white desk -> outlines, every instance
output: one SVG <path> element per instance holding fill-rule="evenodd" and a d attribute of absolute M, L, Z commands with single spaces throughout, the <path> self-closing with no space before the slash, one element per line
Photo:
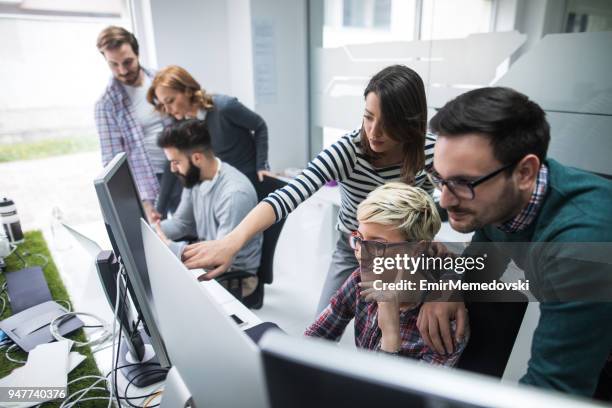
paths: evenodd
<path fill-rule="evenodd" d="M 200 282 L 200 286 L 218 302 L 222 307 L 228 316 L 235 315 L 241 319 L 245 324 L 241 327 L 245 330 L 262 323 L 262 320 L 249 309 L 247 308 L 221 285 L 215 280 L 205 281 Z M 201 269 L 192 269 L 191 272 L 197 277 L 201 275 L 204 271 Z"/>

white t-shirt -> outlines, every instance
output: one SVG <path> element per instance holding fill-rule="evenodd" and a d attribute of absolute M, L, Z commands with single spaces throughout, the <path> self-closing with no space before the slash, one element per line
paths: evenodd
<path fill-rule="evenodd" d="M 155 173 L 163 173 L 166 159 L 162 149 L 157 146 L 157 138 L 159 134 L 163 129 L 162 117 L 146 99 L 147 92 L 151 85 L 151 78 L 143 73 L 143 82 L 141 86 L 135 87 L 122 84 L 128 95 L 134 108 L 135 120 L 141 125 L 144 135 L 144 144 L 146 152 L 149 157 Z"/>

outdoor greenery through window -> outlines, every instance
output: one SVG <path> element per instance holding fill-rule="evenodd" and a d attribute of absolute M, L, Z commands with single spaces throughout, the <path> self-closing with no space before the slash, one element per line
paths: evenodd
<path fill-rule="evenodd" d="M 98 140 L 94 125 L 93 110 L 95 100 L 100 96 L 109 77 L 109 71 L 95 46 L 97 34 L 108 24 L 123 24 L 120 19 L 71 18 L 67 17 L 3 16 L 0 20 L 0 38 L 7 39 L 0 48 L 0 75 L 5 78 L 0 96 L 0 162 L 37 158 L 98 149 Z"/>

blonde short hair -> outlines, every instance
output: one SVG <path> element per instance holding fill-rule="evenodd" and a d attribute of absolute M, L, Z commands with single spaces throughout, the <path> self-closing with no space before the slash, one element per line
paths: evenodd
<path fill-rule="evenodd" d="M 366 199 L 358 206 L 357 213 L 358 222 L 368 222 L 391 226 L 403 233 L 407 240 L 414 241 L 424 240 L 428 241 L 432 240 L 441 227 L 441 220 L 433 200 L 423 189 L 400 182 L 393 182 L 382 185 L 370 192 Z"/>

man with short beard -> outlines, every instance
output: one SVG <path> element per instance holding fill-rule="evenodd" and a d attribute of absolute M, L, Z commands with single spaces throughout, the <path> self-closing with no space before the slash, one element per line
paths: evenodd
<path fill-rule="evenodd" d="M 180 258 L 187 242 L 174 242 L 185 237 L 197 237 L 198 241 L 220 239 L 232 231 L 257 204 L 257 194 L 252 184 L 244 174 L 215 156 L 212 149 L 210 136 L 204 121 L 189 119 L 174 124 L 164 130 L 158 139 L 158 146 L 162 149 L 170 163 L 171 171 L 179 177 L 184 187 L 179 206 L 171 218 L 157 223 L 156 228 L 158 233 L 176 255 Z M 251 273 L 253 277 L 242 281 L 243 296 L 247 296 L 255 289 L 257 281 L 255 276 L 260 263 L 263 234 L 259 233 L 240 250 L 234 259 L 230 269 Z"/>
<path fill-rule="evenodd" d="M 609 249 L 612 241 L 612 182 L 603 178 L 562 164 L 546 156 L 550 138 L 550 128 L 543 110 L 526 96 L 508 88 L 493 87 L 470 91 L 449 102 L 431 119 L 430 128 L 438 135 L 432 168 L 428 170 L 431 180 L 441 192 L 440 205 L 447 210 L 451 228 L 461 232 L 474 232 L 467 254 L 485 249 L 489 259 L 496 258 L 488 273 L 498 279 L 511 261 L 521 268 L 534 287 L 529 289 L 540 302 L 540 318 L 532 339 L 530 364 L 520 383 L 586 396 L 593 396 L 603 367 L 612 348 L 612 272 Z M 459 367 L 501 376 L 490 363 L 495 362 L 503 371 L 523 316 L 524 304 L 497 302 L 468 304 L 472 338 L 462 358 L 471 357 L 479 363 L 468 368 L 459 361 Z M 426 341 L 437 349 L 453 350 L 453 340 L 448 330 L 449 322 L 459 315 L 464 322 L 466 310 L 462 302 L 428 302 L 423 305 L 419 319 L 419 330 Z M 481 276 L 467 272 L 464 281 L 478 281 Z"/>
<path fill-rule="evenodd" d="M 179 203 L 180 188 L 170 188 L 173 184 L 169 172 L 163 176 L 167 166 L 167 162 L 162 151 L 156 144 L 157 137 L 169 120 L 165 119 L 146 101 L 146 94 L 155 73 L 141 66 L 139 62 L 139 45 L 134 35 L 121 27 L 109 26 L 100 33 L 97 40 L 97 48 L 104 57 L 112 73 L 112 77 L 107 87 L 95 107 L 95 121 L 99 135 L 103 165 L 107 164 L 118 153 L 125 152 L 148 218 L 153 221 L 159 217 L 158 211 L 164 214 L 168 210 L 173 211 Z M 160 181 L 169 186 L 168 191 L 159 195 L 156 212 L 154 205 L 160 192 Z"/>

